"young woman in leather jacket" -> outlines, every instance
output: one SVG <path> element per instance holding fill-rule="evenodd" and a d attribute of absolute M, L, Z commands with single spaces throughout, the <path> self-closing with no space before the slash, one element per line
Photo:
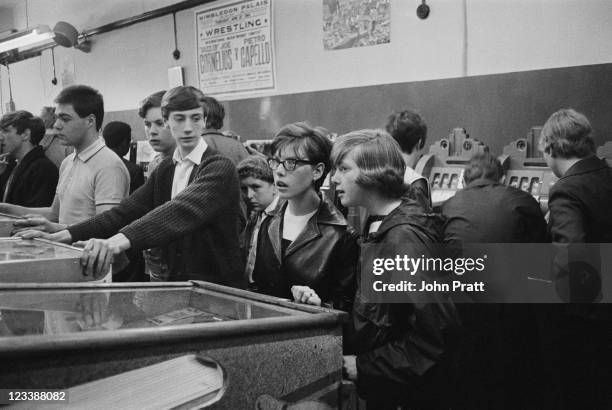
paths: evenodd
<path fill-rule="evenodd" d="M 350 310 L 355 290 L 355 272 L 358 250 L 356 236 L 342 215 L 319 190 L 330 168 L 331 141 L 320 131 L 303 122 L 286 125 L 278 131 L 271 148 L 272 155 L 267 161 L 272 170 L 279 199 L 278 205 L 261 224 L 258 230 L 256 256 L 250 288 L 259 292 L 283 298 L 293 298 L 292 287 L 306 286 L 315 290 L 320 299 L 319 303 L 338 309 Z"/>

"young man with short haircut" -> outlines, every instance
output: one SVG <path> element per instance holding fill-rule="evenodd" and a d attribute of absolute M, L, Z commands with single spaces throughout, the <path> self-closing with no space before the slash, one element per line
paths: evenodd
<path fill-rule="evenodd" d="M 165 125 L 161 110 L 161 104 L 162 98 L 166 91 L 159 91 L 143 99 L 139 105 L 138 114 L 143 120 L 146 135 L 152 148 L 157 154 L 148 165 L 147 173 L 150 175 L 163 159 L 167 158 L 172 156 L 176 147 L 176 143 L 169 130 Z"/>
<path fill-rule="evenodd" d="M 605 293 L 606 286 L 602 286 L 609 278 L 602 247 L 612 243 L 612 170 L 605 161 L 595 156 L 595 146 L 592 136 L 592 127 L 586 116 L 570 108 L 560 110 L 552 114 L 544 125 L 540 136 L 539 147 L 547 164 L 559 179 L 549 191 L 549 234 L 556 250 L 552 279 L 557 292 L 573 303 L 549 306 L 545 319 L 553 342 L 546 345 L 546 351 L 551 357 L 550 375 L 557 377 L 559 395 L 568 408 L 609 408 L 612 400 L 608 382 L 612 376 L 612 345 L 610 335 L 610 325 L 612 318 L 612 306 L 606 303 L 597 303 Z M 549 383 L 554 381 L 551 376 Z"/>
<path fill-rule="evenodd" d="M 221 154 L 227 156 L 236 165 L 241 161 L 246 158 L 249 154 L 245 147 L 238 141 L 221 133 L 220 130 L 222 128 L 225 115 L 225 110 L 223 106 L 219 101 L 212 97 L 207 96 L 202 100 L 206 122 L 206 127 L 202 135 L 206 143 Z"/>
<path fill-rule="evenodd" d="M 269 217 L 270 217 L 278 202 L 272 171 L 263 157 L 257 156 L 249 156 L 238 164 L 238 172 L 242 189 L 243 195 L 249 205 L 250 217 L 247 222 L 244 234 L 243 247 L 246 263 L 246 277 L 249 278 L 253 271 L 255 262 L 258 239 L 262 223 Z"/>
<path fill-rule="evenodd" d="M 119 156 L 128 170 L 130 177 L 130 194 L 144 184 L 144 173 L 141 167 L 132 162 L 125 159 L 125 155 L 129 152 L 132 138 L 130 125 L 121 121 L 111 121 L 103 128 L 103 137 L 107 146 Z"/>
<path fill-rule="evenodd" d="M 249 206 L 249 209 L 252 213 L 264 211 L 274 200 L 276 196 L 276 192 L 273 178 L 272 171 L 268 165 L 265 158 L 257 156 L 250 156 L 240 162 L 237 169 L 241 184 L 241 188 Z"/>
<path fill-rule="evenodd" d="M 405 110 L 398 112 L 394 112 L 389 116 L 385 127 L 387 132 L 398 142 L 402 151 L 402 155 L 406 164 L 406 169 L 404 177 L 404 182 L 411 187 L 410 196 L 411 197 L 427 207 L 431 207 L 432 203 L 431 198 L 431 193 L 427 179 L 415 171 L 415 167 L 423 152 L 427 135 L 427 128 L 426 124 L 420 115 L 414 111 L 410 110 Z"/>
<path fill-rule="evenodd" d="M 612 171 L 605 161 L 595 155 L 591 124 L 584 115 L 572 109 L 563 109 L 553 113 L 544 126 L 540 138 L 540 149 L 548 165 L 559 179 L 551 188 L 548 203 L 550 211 L 549 229 L 553 242 L 566 243 L 612 243 L 612 213 L 609 206 L 612 201 Z"/>
<path fill-rule="evenodd" d="M 64 159 L 59 171 L 59 180 L 54 200 L 50 207 L 26 207 L 8 204 L 0 204 L 0 211 L 16 215 L 36 214 L 41 216 L 32 217 L 16 222 L 14 226 L 18 226 L 50 232 L 56 232 L 72 224 L 80 222 L 116 206 L 128 193 L 130 181 L 128 171 L 120 158 L 104 144 L 104 140 L 98 134 L 103 121 L 104 107 L 102 95 L 96 90 L 86 85 L 74 85 L 63 89 L 55 100 L 56 104 L 56 120 L 54 126 L 58 138 L 64 145 L 74 147 L 75 152 Z"/>
<path fill-rule="evenodd" d="M 67 243 L 97 237 L 86 242 L 81 260 L 86 269 L 86 274 L 96 275 L 107 270 L 109 265 L 122 250 L 158 247 L 163 249 L 163 262 L 150 278 L 154 281 L 178 281 L 195 279 L 235 286 L 240 284 L 243 270 L 238 237 L 238 222 L 240 194 L 237 172 L 231 161 L 208 147 L 201 137 L 204 124 L 204 117 L 201 101 L 203 94 L 194 87 L 179 86 L 169 90 L 162 99 L 162 115 L 177 144 L 173 157 L 164 159 L 151 175 L 144 186 L 115 208 L 79 224 L 69 226 L 66 230 L 45 237 Z M 35 236 L 30 232 L 21 235 L 28 237 Z"/>
<path fill-rule="evenodd" d="M 47 207 L 52 204 L 58 180 L 58 169 L 44 154 L 42 147 L 38 145 L 45 133 L 45 127 L 43 121 L 39 118 L 33 116 L 29 111 L 15 111 L 4 115 L 0 120 L 0 133 L 3 150 L 14 157 L 17 161 L 17 165 L 8 176 L 7 183 L 2 193 L 2 202 L 29 207 Z"/>

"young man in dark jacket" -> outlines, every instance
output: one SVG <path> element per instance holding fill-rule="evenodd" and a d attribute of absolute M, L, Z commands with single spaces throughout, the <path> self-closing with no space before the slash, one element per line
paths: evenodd
<path fill-rule="evenodd" d="M 559 390 L 567 408 L 609 408 L 612 402 L 608 381 L 612 376 L 612 341 L 609 330 L 612 311 L 610 304 L 596 303 L 602 296 L 602 286 L 610 269 L 602 261 L 602 245 L 608 247 L 612 240 L 612 170 L 605 161 L 595 156 L 591 124 L 584 115 L 572 109 L 563 109 L 552 114 L 543 127 L 540 137 L 540 148 L 547 163 L 559 180 L 551 188 L 548 201 L 550 213 L 548 228 L 551 239 L 557 251 L 554 262 L 553 279 L 563 298 L 571 302 L 582 302 L 552 307 L 549 311 L 550 317 L 545 318 L 551 330 L 553 342 L 546 349 L 551 352 L 551 362 L 558 367 L 551 369 L 551 373 L 559 376 Z"/>
<path fill-rule="evenodd" d="M 53 239 L 68 242 L 97 238 L 86 242 L 81 260 L 87 274 L 97 275 L 105 270 L 118 254 L 128 249 L 143 249 L 160 246 L 163 250 L 163 261 L 150 279 L 160 281 L 204 280 L 232 286 L 240 286 L 243 269 L 238 237 L 238 223 L 240 191 L 236 169 L 230 160 L 209 149 L 200 136 L 204 125 L 204 116 L 201 104 L 203 93 L 193 87 L 180 86 L 168 91 L 162 99 L 162 115 L 178 145 L 173 157 L 164 159 L 151 175 L 144 186 L 113 209 L 79 224 L 69 226 L 68 229 L 49 236 Z M 24 237 L 31 237 L 33 233 L 23 233 Z"/>
<path fill-rule="evenodd" d="M 2 193 L 2 202 L 28 207 L 47 207 L 52 204 L 54 197 L 59 175 L 57 167 L 45 156 L 42 148 L 38 145 L 45 133 L 45 127 L 42 119 L 35 117 L 28 111 L 16 111 L 5 114 L 0 121 L 0 134 L 4 152 L 13 156 L 17 161 L 17 165 L 6 178 L 7 182 Z"/>

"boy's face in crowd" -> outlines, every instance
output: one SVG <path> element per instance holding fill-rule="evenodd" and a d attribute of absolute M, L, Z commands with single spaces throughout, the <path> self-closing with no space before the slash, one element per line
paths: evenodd
<path fill-rule="evenodd" d="M 360 174 L 360 170 L 353 157 L 353 150 L 345 156 L 335 170 L 331 180 L 336 186 L 336 193 L 342 204 L 344 207 L 362 205 L 362 200 L 364 197 L 366 192 L 362 187 L 358 185 L 356 181 Z"/>
<path fill-rule="evenodd" d="M 274 199 L 275 193 L 274 184 L 254 177 L 248 177 L 241 180 L 241 186 L 250 206 L 255 211 L 259 212 L 265 210 Z"/>
<path fill-rule="evenodd" d="M 199 108 L 181 111 L 173 111 L 168 115 L 167 124 L 174 139 L 182 155 L 187 155 L 196 147 L 199 142 L 205 126 L 203 110 L 200 106 Z"/>
<path fill-rule="evenodd" d="M 6 128 L 0 129 L 0 141 L 2 145 L 2 149 L 0 151 L 3 153 L 10 153 L 14 154 L 18 151 L 22 144 L 24 138 L 24 134 L 18 134 L 16 128 L 12 125 L 8 125 Z M 29 131 L 25 130 L 24 133 Z"/>
<path fill-rule="evenodd" d="M 149 142 L 155 152 L 169 153 L 175 149 L 175 142 L 169 129 L 165 127 L 161 112 L 161 107 L 151 107 L 146 113 L 144 120 L 145 132 Z"/>
<path fill-rule="evenodd" d="M 95 116 L 88 116 L 81 118 L 76 112 L 71 104 L 58 104 L 55 111 L 56 119 L 54 126 L 54 128 L 57 132 L 57 137 L 63 145 L 72 146 L 79 146 L 84 140 L 87 134 L 88 129 L 91 125 L 90 121 L 93 121 L 93 126 L 95 127 Z"/>

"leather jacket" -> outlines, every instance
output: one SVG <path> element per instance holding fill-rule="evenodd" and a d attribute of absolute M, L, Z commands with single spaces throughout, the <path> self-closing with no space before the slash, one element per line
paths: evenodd
<path fill-rule="evenodd" d="M 361 292 L 357 291 L 353 311 L 353 326 L 348 335 L 348 352 L 357 356 L 356 360 L 358 377 L 357 384 L 360 394 L 370 402 L 374 396 L 384 396 L 394 403 L 410 403 L 417 391 L 426 394 L 427 386 L 433 384 L 440 388 L 439 382 L 432 381 L 432 374 L 447 373 L 440 366 L 449 363 L 450 342 L 453 332 L 459 327 L 459 318 L 452 300 L 440 296 L 441 301 L 420 303 L 367 303 L 361 300 Z M 437 243 L 441 240 L 443 219 L 437 214 L 425 213 L 425 209 L 414 200 L 405 199 L 401 205 L 384 218 L 377 232 L 365 235 L 361 244 L 361 266 L 371 266 L 370 258 L 377 258 L 386 255 L 434 256 Z M 358 284 L 362 281 L 358 275 Z"/>
<path fill-rule="evenodd" d="M 303 231 L 299 235 L 287 248 L 282 256 L 282 226 L 283 216 L 287 205 L 287 201 L 280 201 L 275 210 L 270 213 L 271 219 L 265 239 L 269 241 L 273 250 L 274 257 L 257 254 L 258 262 L 261 257 L 265 266 L 265 277 L 258 277 L 254 286 L 255 291 L 292 300 L 291 285 L 305 285 L 314 289 L 324 305 L 350 312 L 356 288 L 355 274 L 358 257 L 357 235 L 334 205 L 323 196 L 317 212 L 311 217 Z"/>

